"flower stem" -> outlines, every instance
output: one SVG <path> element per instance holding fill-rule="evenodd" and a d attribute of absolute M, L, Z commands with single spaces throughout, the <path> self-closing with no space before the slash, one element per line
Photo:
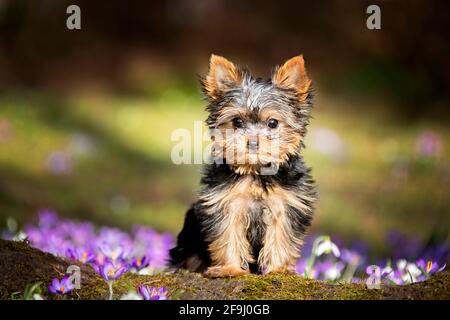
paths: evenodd
<path fill-rule="evenodd" d="M 113 298 L 113 294 L 112 281 L 108 281 L 109 295 L 109 300 L 112 300 Z"/>

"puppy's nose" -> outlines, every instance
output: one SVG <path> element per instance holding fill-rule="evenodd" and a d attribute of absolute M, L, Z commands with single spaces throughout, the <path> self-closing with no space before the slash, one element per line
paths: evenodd
<path fill-rule="evenodd" d="M 249 139 L 247 145 L 248 143 L 248 148 L 251 149 L 257 149 L 258 147 L 258 139 Z"/>

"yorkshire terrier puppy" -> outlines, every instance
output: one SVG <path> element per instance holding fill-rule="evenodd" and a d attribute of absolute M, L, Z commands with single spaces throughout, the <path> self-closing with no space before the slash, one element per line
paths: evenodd
<path fill-rule="evenodd" d="M 245 69 L 237 66 L 223 57 L 212 55 L 208 74 L 202 81 L 203 89 L 209 104 L 207 108 L 209 115 L 206 122 L 212 133 L 212 163 L 205 165 L 201 181 L 202 187 L 198 199 L 187 212 L 182 230 L 178 235 L 176 247 L 170 250 L 170 263 L 172 267 L 203 273 L 211 277 L 225 277 L 242 275 L 248 273 L 268 273 L 293 271 L 298 258 L 306 230 L 311 224 L 314 203 L 317 197 L 313 179 L 300 154 L 312 106 L 312 86 L 306 72 L 303 56 L 296 56 L 275 69 L 270 80 L 255 78 Z"/>

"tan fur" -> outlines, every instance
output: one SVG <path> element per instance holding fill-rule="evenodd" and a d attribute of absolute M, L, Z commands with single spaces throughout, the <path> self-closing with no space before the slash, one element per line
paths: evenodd
<path fill-rule="evenodd" d="M 213 157 L 219 157 L 225 153 L 227 163 L 230 164 L 235 172 L 241 175 L 252 174 L 259 174 L 261 167 L 270 163 L 278 165 L 284 162 L 288 159 L 288 155 L 292 155 L 298 153 L 301 141 L 301 135 L 284 122 L 289 119 L 279 111 L 272 107 L 263 108 L 260 112 L 259 117 L 262 121 L 266 121 L 271 118 L 277 119 L 281 126 L 275 134 L 278 137 L 274 140 L 269 136 L 263 136 L 257 137 L 259 144 L 258 154 L 250 154 L 247 146 L 247 142 L 250 136 L 241 133 L 233 128 L 232 118 L 239 117 L 247 121 L 250 117 L 250 112 L 231 106 L 226 106 L 221 109 L 217 122 L 219 123 L 217 130 L 220 135 L 215 136 L 213 140 L 214 146 Z"/>
<path fill-rule="evenodd" d="M 222 269 L 223 276 L 230 276 L 231 270 L 243 272 L 248 272 L 248 263 L 254 262 L 250 252 L 250 245 L 245 235 L 250 223 L 249 214 L 252 205 L 256 202 L 263 205 L 264 209 L 261 217 L 267 226 L 264 241 L 264 246 L 259 255 L 258 262 L 265 272 L 284 272 L 293 267 L 299 255 L 299 249 L 302 243 L 302 239 L 293 239 L 293 233 L 285 209 L 287 205 L 309 212 L 309 208 L 303 204 L 299 195 L 278 187 L 271 188 L 267 191 L 263 190 L 258 181 L 249 175 L 244 177 L 232 186 L 213 190 L 201 197 L 211 215 L 220 210 L 225 213 L 225 221 L 220 227 L 220 236 L 212 241 L 209 248 L 213 262 L 209 275 L 218 277 Z"/>
<path fill-rule="evenodd" d="M 296 195 L 291 192 L 280 187 L 274 187 L 268 194 L 266 201 L 269 203 L 267 215 L 264 215 L 265 223 L 267 227 L 264 240 L 264 245 L 260 253 L 258 260 L 258 264 L 262 266 L 263 270 L 267 273 L 288 271 L 293 269 L 300 254 L 299 249 L 301 247 L 303 239 L 298 238 L 294 238 L 292 229 L 287 215 L 285 210 L 287 204 L 293 207 L 302 209 L 307 212 L 308 207 L 302 203 L 301 199 Z"/>
<path fill-rule="evenodd" d="M 279 86 L 283 87 L 296 89 L 299 95 L 299 100 L 301 101 L 305 99 L 310 88 L 312 81 L 308 78 L 305 67 L 303 56 L 299 54 L 299 56 L 294 57 L 284 63 L 281 67 L 277 68 L 274 74 L 272 79 L 273 83 Z"/>
<path fill-rule="evenodd" d="M 250 245 L 246 237 L 246 231 L 250 222 L 248 215 L 249 208 L 248 206 L 252 204 L 252 200 L 257 194 L 259 190 L 251 185 L 251 179 L 241 179 L 243 180 L 233 185 L 229 188 L 225 188 L 218 190 L 213 190 L 202 197 L 204 204 L 208 207 L 207 212 L 213 213 L 219 211 L 224 212 L 225 219 L 220 226 L 220 236 L 213 240 L 208 248 L 214 265 L 226 266 L 248 270 L 248 263 L 253 261 L 250 251 Z"/>
<path fill-rule="evenodd" d="M 210 63 L 209 72 L 206 78 L 203 83 L 207 93 L 213 99 L 217 98 L 219 92 L 225 88 L 227 82 L 236 83 L 242 80 L 242 76 L 239 71 L 234 64 L 225 58 L 217 55 L 212 54 L 210 59 Z"/>
<path fill-rule="evenodd" d="M 250 272 L 247 270 L 243 270 L 242 268 L 238 268 L 234 266 L 229 266 L 225 265 L 227 266 L 217 266 L 209 267 L 206 272 L 205 275 L 212 278 L 227 277 L 233 277 L 247 274 Z"/>

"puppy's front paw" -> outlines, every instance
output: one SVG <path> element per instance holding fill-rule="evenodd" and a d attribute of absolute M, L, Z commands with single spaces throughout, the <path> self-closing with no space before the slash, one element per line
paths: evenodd
<path fill-rule="evenodd" d="M 214 266 L 208 268 L 205 273 L 205 276 L 212 278 L 234 277 L 247 274 L 249 273 L 249 271 L 235 266 Z"/>
<path fill-rule="evenodd" d="M 292 267 L 283 266 L 281 267 L 272 268 L 268 270 L 263 274 L 274 275 L 295 275 L 296 273 L 294 268 Z"/>
<path fill-rule="evenodd" d="M 273 270 L 266 273 L 268 275 L 295 275 L 296 273 L 295 271 L 291 270 L 282 269 L 280 270 Z"/>

